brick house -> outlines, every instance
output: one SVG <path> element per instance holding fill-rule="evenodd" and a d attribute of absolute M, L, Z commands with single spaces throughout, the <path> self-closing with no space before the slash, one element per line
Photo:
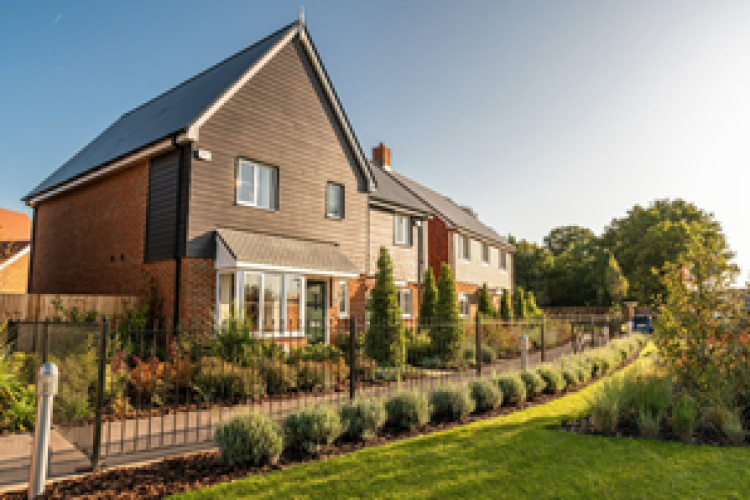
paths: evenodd
<path fill-rule="evenodd" d="M 391 253 L 404 314 L 416 315 L 420 279 L 429 260 L 433 209 L 390 171 L 377 147 L 372 163 L 365 157 L 303 21 L 295 22 L 126 114 L 23 198 L 34 209 L 30 286 L 31 293 L 112 294 L 139 294 L 146 283 L 162 299 L 161 316 L 171 323 L 214 320 L 239 315 L 256 323 L 258 331 L 285 336 L 292 344 L 310 338 L 329 340 L 337 320 L 354 317 L 362 321 L 380 246 L 386 246 Z"/>
<path fill-rule="evenodd" d="M 462 316 L 466 317 L 476 314 L 479 288 L 486 282 L 497 308 L 503 289 L 512 293 L 514 288 L 513 269 L 514 247 L 493 229 L 479 220 L 478 216 L 465 207 L 396 171 L 389 167 L 385 169 L 385 173 L 422 202 L 433 215 L 427 223 L 428 245 L 428 264 L 437 278 L 440 274 L 441 263 L 448 263 L 451 267 L 456 283 L 459 296 L 459 305 Z M 391 159 L 390 149 L 381 143 L 373 156 Z"/>

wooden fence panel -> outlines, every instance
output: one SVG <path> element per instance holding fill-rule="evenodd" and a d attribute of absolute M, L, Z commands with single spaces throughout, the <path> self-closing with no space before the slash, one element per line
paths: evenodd
<path fill-rule="evenodd" d="M 106 315 L 113 319 L 123 318 L 127 309 L 136 309 L 140 304 L 139 298 L 135 296 L 114 296 L 80 295 L 36 294 L 0 294 L 0 319 L 8 319 L 24 321 L 43 321 L 47 318 L 51 319 L 59 315 L 52 302 L 59 299 L 65 309 L 77 308 L 80 313 L 85 313 L 93 311 Z"/>

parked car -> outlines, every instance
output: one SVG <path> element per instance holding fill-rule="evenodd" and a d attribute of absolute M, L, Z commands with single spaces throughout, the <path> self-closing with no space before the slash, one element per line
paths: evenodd
<path fill-rule="evenodd" d="M 652 334 L 654 331 L 653 324 L 653 320 L 652 316 L 639 314 L 640 315 L 635 315 L 634 319 L 632 320 L 633 324 L 633 331 Z"/>

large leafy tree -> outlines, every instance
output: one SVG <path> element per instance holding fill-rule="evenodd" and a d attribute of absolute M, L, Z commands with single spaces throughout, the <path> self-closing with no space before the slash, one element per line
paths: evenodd
<path fill-rule="evenodd" d="M 588 246 L 592 241 L 597 239 L 595 233 L 590 229 L 575 225 L 562 226 L 552 229 L 548 235 L 544 239 L 544 247 L 556 256 L 560 255 L 576 247 L 580 248 Z"/>
<path fill-rule="evenodd" d="M 629 283 L 628 295 L 644 304 L 652 304 L 668 290 L 665 283 L 656 277 L 654 273 L 662 274 L 666 263 L 676 262 L 686 252 L 697 236 L 708 245 L 711 245 L 715 252 L 728 262 L 733 256 L 729 249 L 720 223 L 715 219 L 713 214 L 700 209 L 695 205 L 680 199 L 663 199 L 656 201 L 646 208 L 636 204 L 623 218 L 613 219 L 602 238 L 604 244 L 614 255 Z"/>
<path fill-rule="evenodd" d="M 370 294 L 369 304 L 370 308 L 370 323 L 365 343 L 367 355 L 376 361 L 394 366 L 400 366 L 404 363 L 405 330 L 398 301 L 398 293 L 394 283 L 392 262 L 386 247 L 381 247 L 377 265 L 376 282 Z"/>
<path fill-rule="evenodd" d="M 461 332 L 459 321 L 459 313 L 456 286 L 450 266 L 443 262 L 438 283 L 438 301 L 436 311 L 435 325 L 430 330 L 431 344 L 436 354 L 440 356 L 445 362 L 452 362 L 457 360 L 460 352 Z"/>
<path fill-rule="evenodd" d="M 516 248 L 513 267 L 515 284 L 527 290 L 533 291 L 540 306 L 552 305 L 549 291 L 551 274 L 554 267 L 554 256 L 546 248 L 525 240 L 517 240 L 513 236 L 509 236 L 509 240 Z"/>

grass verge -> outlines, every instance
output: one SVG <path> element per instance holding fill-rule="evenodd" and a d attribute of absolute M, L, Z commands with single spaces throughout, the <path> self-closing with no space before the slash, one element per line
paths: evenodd
<path fill-rule="evenodd" d="M 514 498 L 745 498 L 750 487 L 750 453 L 745 449 L 694 446 L 643 440 L 577 435 L 553 429 L 563 421 L 583 416 L 601 381 L 579 392 L 527 410 L 430 435 L 365 450 L 324 461 L 312 462 L 279 472 L 254 476 L 238 481 L 180 495 L 173 498 L 188 499 L 277 498 Z M 654 350 L 650 347 L 645 350 L 639 363 Z"/>

